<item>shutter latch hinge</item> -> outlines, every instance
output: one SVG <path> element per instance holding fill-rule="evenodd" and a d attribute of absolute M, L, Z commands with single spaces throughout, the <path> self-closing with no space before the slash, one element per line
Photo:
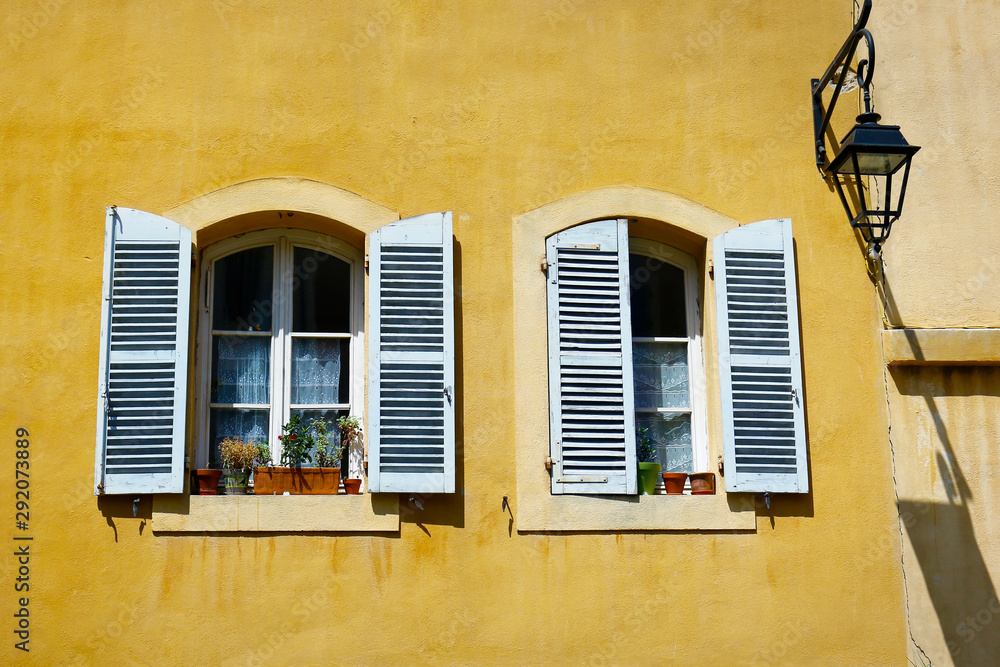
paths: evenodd
<path fill-rule="evenodd" d="M 800 399 L 798 391 L 798 389 L 797 388 L 792 390 L 792 394 L 794 398 L 796 406 L 800 406 Z"/>
<path fill-rule="evenodd" d="M 366 269 L 369 268 L 369 256 L 367 253 L 365 256 L 364 262 L 364 266 Z"/>
<path fill-rule="evenodd" d="M 714 279 L 714 266 L 713 261 L 712 259 L 708 259 L 708 273 L 711 278 Z"/>
<path fill-rule="evenodd" d="M 449 404 L 453 403 L 452 402 L 452 386 L 448 386 L 444 388 L 444 394 L 447 399 Z"/>
<path fill-rule="evenodd" d="M 544 464 L 546 469 L 550 471 L 552 470 L 554 464 L 558 463 L 558 460 L 553 459 L 550 455 L 544 458 Z"/>
<path fill-rule="evenodd" d="M 547 273 L 549 267 L 549 263 L 545 260 L 547 259 L 543 259 L 540 263 L 541 272 L 542 271 Z"/>

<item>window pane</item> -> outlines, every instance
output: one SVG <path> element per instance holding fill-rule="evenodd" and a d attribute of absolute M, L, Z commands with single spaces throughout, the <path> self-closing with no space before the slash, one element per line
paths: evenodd
<path fill-rule="evenodd" d="M 663 472 L 694 472 L 691 420 L 691 414 L 641 413 L 636 414 L 636 428 L 649 428 L 647 435 L 657 451 L 657 459 L 661 464 Z"/>
<path fill-rule="evenodd" d="M 225 335 L 226 336 L 213 336 L 213 375 L 211 391 L 211 403 L 269 404 L 270 383 L 270 337 Z"/>
<path fill-rule="evenodd" d="M 294 337 L 292 341 L 291 404 L 343 404 L 349 402 L 349 339 L 313 338 Z"/>
<path fill-rule="evenodd" d="M 293 332 L 346 333 L 350 332 L 350 264 L 321 251 L 306 248 L 294 247 L 294 272 L 292 280 L 293 314 Z"/>
<path fill-rule="evenodd" d="M 247 249 L 215 261 L 214 272 L 213 328 L 217 330 L 244 331 L 250 330 L 270 331 L 272 326 L 272 295 L 274 246 Z"/>
<path fill-rule="evenodd" d="M 654 258 L 630 253 L 630 288 L 632 337 L 688 337 L 686 299 L 683 270 L 673 265 Z"/>
<path fill-rule="evenodd" d="M 636 408 L 690 408 L 689 369 L 687 355 L 687 343 L 665 343 L 633 342 L 633 376 Z"/>
<path fill-rule="evenodd" d="M 301 409 L 292 409 L 290 412 L 291 416 L 299 415 L 303 424 L 310 426 L 314 420 L 319 419 L 326 423 L 327 427 L 327 431 L 330 435 L 330 447 L 331 449 L 338 445 L 340 441 L 340 433 L 337 424 L 337 419 L 348 414 L 347 410 L 323 410 Z M 313 456 L 311 465 L 316 465 L 316 449 L 314 446 L 309 453 Z M 315 431 L 311 427 L 310 429 L 315 437 Z M 343 452 L 342 462 L 347 453 Z M 341 478 L 348 477 L 345 473 Z"/>
<path fill-rule="evenodd" d="M 210 465 L 218 465 L 220 461 L 218 451 L 218 445 L 225 437 L 240 437 L 246 442 L 254 442 L 262 444 L 268 441 L 268 432 L 269 410 L 256 410 L 221 408 L 212 408 L 211 412 L 210 425 Z"/>

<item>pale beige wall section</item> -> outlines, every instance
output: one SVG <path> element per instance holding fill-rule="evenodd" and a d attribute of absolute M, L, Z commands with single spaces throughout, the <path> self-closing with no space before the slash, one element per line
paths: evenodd
<path fill-rule="evenodd" d="M 1000 636 L 996 629 L 1000 619 L 1000 514 L 996 508 L 1000 492 L 1000 428 L 996 419 L 1000 411 L 1000 368 L 891 367 L 890 376 L 893 444 L 896 458 L 901 523 L 905 538 L 905 560 L 911 632 L 915 642 L 936 665 L 992 665 L 1000 658 Z M 914 647 L 910 655 L 915 662 L 920 652 Z"/>
<path fill-rule="evenodd" d="M 995 48 L 1000 40 L 1000 7 L 991 0 L 883 0 L 875 2 L 870 27 L 875 35 L 877 51 L 873 101 L 884 123 L 900 125 L 908 142 L 923 147 L 914 157 L 902 217 L 893 230 L 884 255 L 890 301 L 889 313 L 892 326 L 929 327 L 1000 327 L 1000 169 L 1000 142 L 997 138 L 996 118 L 1000 118 L 1000 98 L 995 85 L 1000 79 L 1000 59 Z"/>
<path fill-rule="evenodd" d="M 891 484 L 877 305 L 859 250 L 836 199 L 815 174 L 807 81 L 821 73 L 851 26 L 851 1 L 600 2 L 596 0 L 458 3 L 393 1 L 80 2 L 6 2 L 0 36 L 5 102 L 0 111 L 0 134 L 8 158 L 0 163 L 0 305 L 5 326 L 0 355 L 0 447 L 10 467 L 18 425 L 32 433 L 32 653 L 27 658 L 3 642 L 3 664 L 383 664 L 845 664 L 903 665 L 906 653 L 899 538 Z M 399 531 L 388 535 L 345 533 L 165 535 L 154 530 L 151 504 L 92 496 L 104 210 L 110 203 L 161 213 L 233 184 L 283 177 L 328 184 L 406 217 L 449 208 L 455 212 L 459 493 L 412 502 L 399 497 Z M 513 234 L 513 217 L 561 198 L 613 185 L 667 192 L 739 222 L 791 217 L 796 241 L 812 493 L 754 505 L 754 529 L 741 532 L 648 531 L 519 534 Z M 12 557 L 0 557 L 1 607 L 12 613 Z M 7 532 L 13 530 L 13 474 L 0 476 Z M 285 200 L 261 197 L 261 209 Z"/>
<path fill-rule="evenodd" d="M 989 0 L 876 1 L 871 23 L 878 52 L 874 99 L 885 123 L 898 124 L 909 142 L 923 147 L 914 158 L 903 214 L 885 248 L 889 325 L 914 327 L 885 333 L 888 384 L 906 568 L 912 661 L 930 657 L 935 665 L 980 665 L 1000 662 L 997 628 L 1000 519 L 996 511 L 999 440 L 996 427 L 1000 379 L 996 366 L 1000 354 L 1000 230 L 1000 177 L 996 168 L 1000 153 L 996 125 L 1000 103 L 995 84 L 1000 78 L 1000 6 Z"/>

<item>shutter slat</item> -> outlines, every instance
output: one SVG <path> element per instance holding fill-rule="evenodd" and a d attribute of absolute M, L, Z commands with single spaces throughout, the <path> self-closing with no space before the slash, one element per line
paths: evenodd
<path fill-rule="evenodd" d="M 190 286 L 191 231 L 171 221 L 138 210 L 108 208 L 105 244 L 105 268 L 96 455 L 95 460 L 95 493 L 179 493 L 183 491 L 184 436 L 186 427 L 187 350 Z"/>
<path fill-rule="evenodd" d="M 551 449 L 553 461 L 552 494 L 619 494 L 636 493 L 634 413 L 631 370 L 631 331 L 628 313 L 628 249 L 627 222 L 608 220 L 579 225 L 548 238 L 546 252 L 548 266 L 549 364 Z"/>
<path fill-rule="evenodd" d="M 375 231 L 371 236 L 369 269 L 371 292 L 369 399 L 369 489 L 374 492 L 455 492 L 454 345 L 454 321 L 451 213 L 425 215 L 393 223 Z"/>
<path fill-rule="evenodd" d="M 713 243 L 719 328 L 720 382 L 723 412 L 723 440 L 727 491 L 765 492 L 808 492 L 808 478 L 796 292 L 795 271 L 791 225 L 789 220 L 770 220 L 744 226 L 721 235 Z"/>

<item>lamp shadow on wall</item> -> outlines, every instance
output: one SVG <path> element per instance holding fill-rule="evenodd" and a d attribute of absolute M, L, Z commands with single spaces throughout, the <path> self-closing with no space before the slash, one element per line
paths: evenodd
<path fill-rule="evenodd" d="M 952 661 L 956 665 L 994 664 L 1000 653 L 1000 617 L 1000 601 L 977 539 L 970 509 L 973 493 L 961 467 L 936 398 L 944 396 L 1000 396 L 1000 383 L 976 381 L 974 373 L 983 369 L 960 369 L 952 367 L 889 367 L 899 395 L 923 397 L 940 447 L 933 460 L 947 497 L 947 502 L 901 499 L 899 503 L 900 520 L 905 530 L 923 575 L 924 581 Z M 934 660 L 946 661 L 946 656 L 930 656 Z"/>

